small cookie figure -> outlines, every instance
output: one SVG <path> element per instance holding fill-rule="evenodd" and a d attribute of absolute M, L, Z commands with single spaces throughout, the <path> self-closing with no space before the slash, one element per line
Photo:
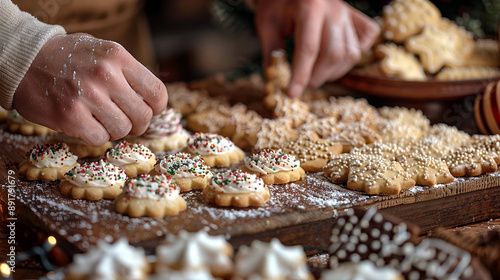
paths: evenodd
<path fill-rule="evenodd" d="M 395 269 L 389 266 L 385 266 L 381 267 L 375 266 L 374 262 L 367 260 L 359 262 L 350 262 L 341 264 L 340 266 L 334 269 L 329 269 L 322 272 L 320 280 L 342 279 L 347 280 L 376 280 L 380 279 L 391 280 L 403 280 L 405 279 L 402 274 Z"/>
<path fill-rule="evenodd" d="M 148 148 L 141 144 L 134 143 L 128 143 L 127 141 L 123 141 L 110 148 L 105 154 L 104 159 L 108 162 L 117 166 L 123 169 L 129 178 L 137 176 L 139 174 L 146 174 L 152 170 L 156 162 L 155 156 Z"/>
<path fill-rule="evenodd" d="M 278 239 L 273 238 L 269 244 L 258 240 L 252 241 L 250 247 L 244 245 L 240 247 L 235 257 L 235 274 L 234 279 L 285 279 L 308 280 L 314 279 L 314 277 L 308 269 L 306 263 L 306 256 L 303 250 L 302 246 L 284 246 Z"/>
<path fill-rule="evenodd" d="M 101 160 L 98 162 L 85 163 L 75 167 L 65 174 L 65 178 L 59 185 L 62 194 L 71 196 L 75 199 L 85 199 L 93 201 L 103 199 L 115 199 L 122 191 L 123 186 L 127 178 L 126 173 L 119 167 Z"/>
<path fill-rule="evenodd" d="M 66 270 L 65 280 L 100 279 L 117 279 L 140 280 L 145 280 L 149 271 L 149 265 L 145 253 L 143 249 L 130 246 L 126 238 L 121 238 L 113 244 L 109 244 L 100 239 L 97 243 L 97 246 L 90 248 L 85 254 L 76 254 L 73 261 Z"/>
<path fill-rule="evenodd" d="M 304 179 L 305 177 L 305 171 L 300 166 L 300 161 L 296 160 L 294 156 L 285 153 L 280 149 L 277 150 L 265 149 L 257 153 L 252 154 L 244 159 L 245 165 L 241 171 L 256 174 L 263 180 L 266 185 L 279 184 L 283 184 Z"/>
<path fill-rule="evenodd" d="M 53 144 L 37 145 L 30 150 L 27 156 L 27 159 L 23 161 L 19 164 L 19 175 L 25 177 L 29 180 L 33 180 L 52 181 L 64 178 L 64 174 L 71 169 L 79 164 L 77 161 L 78 157 L 72 154 L 67 145 L 63 143 L 64 144 Z"/>
<path fill-rule="evenodd" d="M 423 81 L 427 79 L 423 67 L 417 58 L 413 54 L 406 51 L 403 47 L 391 43 L 387 43 L 376 46 L 375 53 L 382 58 L 380 65 L 380 69 L 386 76 L 404 80 L 419 81 Z"/>
<path fill-rule="evenodd" d="M 183 197 L 179 196 L 180 189 L 171 179 L 163 175 L 152 176 L 148 174 L 141 174 L 136 177 L 128 179 L 122 193 L 115 199 L 115 210 L 119 213 L 125 214 L 131 217 L 144 217 L 142 216 L 152 217 L 175 216 L 186 209 L 187 205 Z"/>
<path fill-rule="evenodd" d="M 496 172 L 498 169 L 497 161 L 499 160 L 497 154 L 486 150 L 478 149 L 472 146 L 465 146 L 456 149 L 442 158 L 443 161 L 447 163 L 451 174 L 456 177 L 471 176 L 478 176 L 482 174 Z"/>
<path fill-rule="evenodd" d="M 177 235 L 168 234 L 164 241 L 161 242 L 156 249 L 156 271 L 160 272 L 172 270 L 186 272 L 199 272 L 208 271 L 212 276 L 227 279 L 232 275 L 233 267 L 232 257 L 233 255 L 233 248 L 222 235 L 214 236 L 208 235 L 206 231 L 201 231 L 190 233 L 183 230 Z M 186 280 L 192 278 L 182 278 Z"/>
<path fill-rule="evenodd" d="M 210 169 L 201 156 L 193 156 L 189 154 L 180 152 L 172 155 L 167 155 L 158 161 L 151 172 L 152 175 L 164 175 L 171 178 L 181 189 L 181 191 L 188 191 L 192 189 L 202 189 L 206 187 L 213 175 Z"/>
<path fill-rule="evenodd" d="M 230 207 L 239 207 L 260 206 L 269 200 L 270 196 L 269 190 L 265 185 L 262 179 L 258 178 L 257 175 L 232 169 L 224 172 L 215 174 L 210 183 L 207 187 L 203 189 L 203 195 L 207 201 L 214 203 L 219 206 Z"/>
<path fill-rule="evenodd" d="M 167 151 L 173 151 L 185 147 L 189 134 L 182 126 L 180 122 L 181 118 L 181 115 L 171 108 L 164 111 L 159 115 L 153 117 L 146 132 L 141 137 L 133 137 L 131 136 L 127 137 L 128 142 L 139 143 L 144 145 L 154 152 Z"/>
<path fill-rule="evenodd" d="M 244 159 L 245 153 L 238 147 L 228 138 L 217 134 L 209 133 L 202 133 L 198 132 L 192 135 L 191 135 L 187 142 L 187 146 L 184 151 L 194 155 L 198 155 L 202 157 L 208 165 L 212 167 L 229 166 L 232 164 L 238 163 Z"/>

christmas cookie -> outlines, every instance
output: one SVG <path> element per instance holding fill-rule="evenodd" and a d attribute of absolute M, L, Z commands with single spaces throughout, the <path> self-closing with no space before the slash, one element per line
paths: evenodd
<path fill-rule="evenodd" d="M 105 154 L 104 159 L 108 162 L 117 166 L 123 169 L 129 178 L 137 176 L 139 174 L 145 174 L 151 171 L 156 162 L 155 156 L 148 148 L 141 144 L 137 144 L 129 143 L 127 141 L 123 141 L 110 148 Z"/>
<path fill-rule="evenodd" d="M 171 108 L 164 111 L 159 115 L 153 117 L 146 132 L 141 137 L 126 137 L 129 142 L 142 144 L 147 147 L 153 152 L 168 151 L 176 150 L 185 147 L 189 135 L 187 131 L 183 129 L 181 122 L 180 124 L 181 115 Z"/>
<path fill-rule="evenodd" d="M 376 46 L 376 55 L 381 58 L 380 69 L 385 76 L 392 77 L 403 80 L 422 81 L 427 79 L 426 75 L 422 66 L 418 59 L 413 54 L 406 51 L 403 47 L 391 43 L 387 43 Z"/>
<path fill-rule="evenodd" d="M 167 155 L 158 161 L 151 172 L 152 175 L 159 174 L 169 177 L 181 188 L 181 191 L 188 191 L 192 189 L 202 189 L 207 186 L 213 175 L 210 169 L 201 156 L 194 156 L 184 153 L 175 153 L 177 154 Z"/>
<path fill-rule="evenodd" d="M 266 185 L 277 184 L 282 184 L 300 180 L 305 178 L 305 171 L 300 166 L 300 161 L 296 160 L 294 156 L 286 154 L 281 150 L 276 150 L 266 149 L 253 154 L 244 159 L 245 165 L 241 171 L 256 174 L 263 180 Z"/>
<path fill-rule="evenodd" d="M 471 176 L 477 176 L 482 174 L 495 172 L 498 170 L 498 166 L 497 162 L 500 160 L 497 154 L 476 148 L 472 146 L 465 146 L 454 150 L 450 153 L 444 156 L 442 160 L 447 163 L 451 174 L 456 177 Z"/>
<path fill-rule="evenodd" d="M 233 142 L 226 137 L 217 134 L 207 133 L 200 133 L 198 132 L 188 138 L 187 147 L 183 150 L 195 156 L 198 155 L 202 157 L 209 166 L 228 166 L 232 164 L 238 163 L 243 159 L 245 154 L 239 147 L 235 146 Z"/>
<path fill-rule="evenodd" d="M 107 142 L 101 146 L 96 147 L 88 144 L 81 139 L 69 136 L 63 133 L 55 133 L 53 137 L 49 142 L 52 143 L 64 143 L 68 145 L 72 152 L 80 158 L 94 157 L 98 157 L 104 154 L 104 152 L 112 146 L 111 142 Z"/>
<path fill-rule="evenodd" d="M 396 157 L 396 161 L 399 162 L 404 169 L 416 183 L 417 185 L 432 186 L 436 184 L 442 184 L 449 183 L 454 181 L 454 177 L 450 173 L 448 166 L 445 162 L 439 159 L 428 156 L 424 156 L 417 154 L 411 154 L 409 155 L 403 155 Z"/>
<path fill-rule="evenodd" d="M 7 130 L 13 133 L 17 133 L 28 136 L 34 135 L 43 136 L 54 132 L 53 130 L 44 126 L 28 121 L 21 116 L 17 111 L 13 110 L 8 112 L 7 121 L 6 119 L 7 126 Z"/>
<path fill-rule="evenodd" d="M 98 162 L 86 163 L 75 167 L 65 174 L 65 178 L 59 185 L 62 194 L 71 196 L 75 199 L 100 200 L 101 199 L 115 199 L 122 191 L 123 186 L 127 177 L 125 172 L 119 167 L 102 160 Z"/>
<path fill-rule="evenodd" d="M 186 127 L 192 131 L 219 134 L 226 137 L 231 137 L 234 133 L 236 129 L 236 123 L 232 117 L 235 115 L 241 115 L 246 113 L 247 109 L 245 105 L 239 104 L 233 106 L 221 104 L 211 109 L 191 114 L 186 118 Z"/>
<path fill-rule="evenodd" d="M 206 200 L 219 206 L 231 207 L 239 207 L 260 206 L 270 199 L 270 191 L 265 185 L 262 179 L 258 178 L 257 175 L 232 169 L 225 172 L 214 174 L 214 176 L 207 187 L 203 189 L 203 195 L 206 199 Z"/>
<path fill-rule="evenodd" d="M 52 181 L 64 178 L 65 173 L 74 167 L 78 165 L 77 161 L 78 157 L 72 153 L 66 144 L 47 144 L 39 146 L 39 145 L 34 147 L 28 152 L 27 159 L 23 161 L 19 164 L 19 175 L 25 177 L 29 180 L 33 180 Z"/>
<path fill-rule="evenodd" d="M 299 135 L 297 130 L 293 128 L 293 121 L 286 117 L 281 117 L 274 119 L 264 119 L 260 126 L 256 127 L 249 133 L 248 137 L 248 141 L 253 145 L 253 150 L 260 150 L 268 148 L 271 149 L 278 149 L 283 146 L 287 142 L 295 140 Z"/>
<path fill-rule="evenodd" d="M 152 176 L 148 174 L 141 174 L 134 178 L 128 179 L 122 193 L 115 199 L 115 210 L 119 213 L 125 214 L 131 217 L 143 217 L 141 216 L 153 217 L 174 216 L 188 208 L 184 198 L 179 195 L 181 189 L 170 179 L 163 175 Z"/>

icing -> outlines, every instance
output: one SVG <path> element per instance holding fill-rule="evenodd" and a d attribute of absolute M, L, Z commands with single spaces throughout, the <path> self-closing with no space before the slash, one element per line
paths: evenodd
<path fill-rule="evenodd" d="M 292 171 L 301 165 L 299 160 L 295 160 L 295 156 L 285 154 L 281 149 L 277 150 L 265 149 L 257 153 L 255 153 L 250 156 L 245 158 L 245 165 L 249 170 L 263 174 L 276 173 L 280 171 Z"/>
<path fill-rule="evenodd" d="M 220 193 L 244 193 L 259 192 L 264 190 L 265 185 L 262 179 L 257 177 L 257 175 L 232 169 L 221 173 L 216 173 L 210 182 L 208 187 L 213 190 Z"/>
<path fill-rule="evenodd" d="M 136 177 L 128 179 L 124 187 L 124 192 L 127 196 L 131 197 L 140 198 L 144 198 L 156 200 L 164 199 L 173 198 L 178 196 L 180 192 L 180 188 L 173 183 L 170 178 L 163 175 L 152 176 L 148 174 L 141 174 Z"/>
<path fill-rule="evenodd" d="M 87 253 L 75 255 L 73 263 L 69 266 L 68 270 L 75 275 L 84 275 L 88 277 L 84 279 L 108 280 L 106 279 L 128 279 L 133 280 L 144 279 L 144 269 L 147 264 L 143 248 L 135 248 L 129 245 L 127 239 L 123 238 L 113 244 L 109 244 L 101 240 L 98 241 L 97 246 L 90 249 Z"/>
<path fill-rule="evenodd" d="M 167 235 L 165 242 L 157 247 L 156 254 L 158 263 L 174 266 L 184 271 L 197 271 L 211 267 L 232 267 L 232 261 L 227 254 L 228 249 L 230 246 L 226 240 L 222 235 L 214 236 L 208 235 L 206 231 L 201 231 L 190 233 L 183 230 L 177 235 Z"/>
<path fill-rule="evenodd" d="M 157 138 L 168 137 L 179 132 L 183 129 L 180 123 L 181 115 L 173 109 L 171 108 L 164 111 L 159 115 L 155 116 L 152 118 L 148 128 L 143 136 L 147 138 Z"/>
<path fill-rule="evenodd" d="M 226 153 L 231 151 L 235 148 L 234 143 L 227 138 L 217 134 L 209 133 L 202 133 L 198 132 L 190 136 L 188 140 L 188 147 L 189 151 L 198 155 L 210 155 Z"/>
<path fill-rule="evenodd" d="M 235 270 L 235 274 L 246 279 L 309 279 L 310 275 L 306 263 L 306 256 L 303 250 L 302 246 L 292 246 L 286 247 L 280 243 L 279 239 L 273 238 L 270 243 L 266 243 L 256 240 L 253 241 L 250 247 L 245 246 L 241 246 L 236 256 Z"/>
<path fill-rule="evenodd" d="M 37 145 L 31 149 L 28 155 L 28 159 L 30 164 L 35 166 L 39 168 L 48 167 L 60 167 L 66 165 L 71 165 L 75 164 L 78 158 L 77 156 L 72 154 L 67 145 L 65 143 L 61 144 L 53 144 Z"/>
<path fill-rule="evenodd" d="M 321 275 L 320 280 L 329 279 L 361 280 L 373 280 L 384 279 L 388 280 L 395 279 L 403 279 L 400 273 L 395 269 L 391 267 L 376 267 L 373 262 L 369 261 L 363 261 L 359 263 L 345 263 L 338 267 L 332 270 L 325 270 Z"/>
<path fill-rule="evenodd" d="M 186 153 L 177 153 L 170 155 L 166 156 L 159 161 L 159 163 L 155 165 L 155 170 L 160 174 L 167 176 L 171 176 L 173 179 L 180 178 L 205 177 L 211 178 L 213 174 L 210 170 L 210 168 L 200 156 L 192 156 Z"/>
<path fill-rule="evenodd" d="M 136 144 L 129 143 L 126 141 L 122 141 L 111 148 L 107 151 L 105 155 L 105 159 L 110 163 L 117 165 L 124 165 L 128 164 L 139 163 L 147 161 L 152 157 L 153 157 L 153 153 L 146 147 L 144 145 L 135 143 Z"/>
<path fill-rule="evenodd" d="M 66 173 L 65 176 L 66 180 L 70 181 L 73 185 L 81 187 L 109 187 L 115 184 L 124 183 L 127 177 L 124 171 L 119 167 L 101 160 L 99 162 L 85 163 L 81 165 L 75 167 Z"/>

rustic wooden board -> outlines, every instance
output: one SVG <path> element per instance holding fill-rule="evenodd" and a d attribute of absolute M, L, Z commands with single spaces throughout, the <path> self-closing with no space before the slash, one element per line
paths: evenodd
<path fill-rule="evenodd" d="M 18 221 L 33 228 L 56 236 L 60 244 L 70 253 L 84 251 L 99 239 L 110 241 L 126 236 L 132 244 L 143 246 L 147 249 L 152 249 L 167 233 L 177 233 L 182 230 L 193 231 L 207 229 L 213 234 L 224 234 L 234 246 L 249 244 L 253 239 L 268 240 L 276 236 L 286 245 L 302 244 L 309 253 L 325 250 L 328 246 L 330 230 L 336 218 L 338 211 L 354 206 L 368 207 L 374 206 L 421 226 L 425 231 L 438 226 L 456 226 L 500 216 L 500 174 L 496 173 L 474 178 L 460 178 L 449 184 L 432 187 L 415 187 L 396 196 L 369 196 L 363 193 L 349 190 L 330 182 L 322 172 L 308 174 L 304 181 L 290 184 L 269 186 L 273 198 L 263 207 L 244 209 L 222 208 L 206 203 L 199 190 L 181 194 L 188 202 L 188 209 L 177 216 L 157 219 L 149 218 L 130 218 L 117 213 L 113 209 L 113 202 L 105 200 L 96 202 L 81 200 L 74 200 L 60 194 L 57 183 L 32 182 L 16 177 L 16 206 Z M 34 144 L 44 140 L 39 137 L 14 136 L 0 130 L 0 159 L 5 167 L 0 170 L 1 181 L 0 202 L 6 203 L 7 170 L 17 171 L 16 165 L 23 159 L 26 153 Z"/>

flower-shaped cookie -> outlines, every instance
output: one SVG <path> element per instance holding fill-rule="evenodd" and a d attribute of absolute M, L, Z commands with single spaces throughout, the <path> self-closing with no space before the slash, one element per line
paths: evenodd
<path fill-rule="evenodd" d="M 129 143 L 126 141 L 122 141 L 106 151 L 105 156 L 105 160 L 108 162 L 118 166 L 123 169 L 129 178 L 137 176 L 139 174 L 146 174 L 153 169 L 154 164 L 155 166 L 156 160 L 155 155 L 145 146 L 141 144 L 134 143 Z"/>
<path fill-rule="evenodd" d="M 244 152 L 229 139 L 217 134 L 196 132 L 188 140 L 188 144 L 185 151 L 193 155 L 198 155 L 202 157 L 209 166 L 228 166 L 232 164 L 239 163 L 245 156 Z"/>

